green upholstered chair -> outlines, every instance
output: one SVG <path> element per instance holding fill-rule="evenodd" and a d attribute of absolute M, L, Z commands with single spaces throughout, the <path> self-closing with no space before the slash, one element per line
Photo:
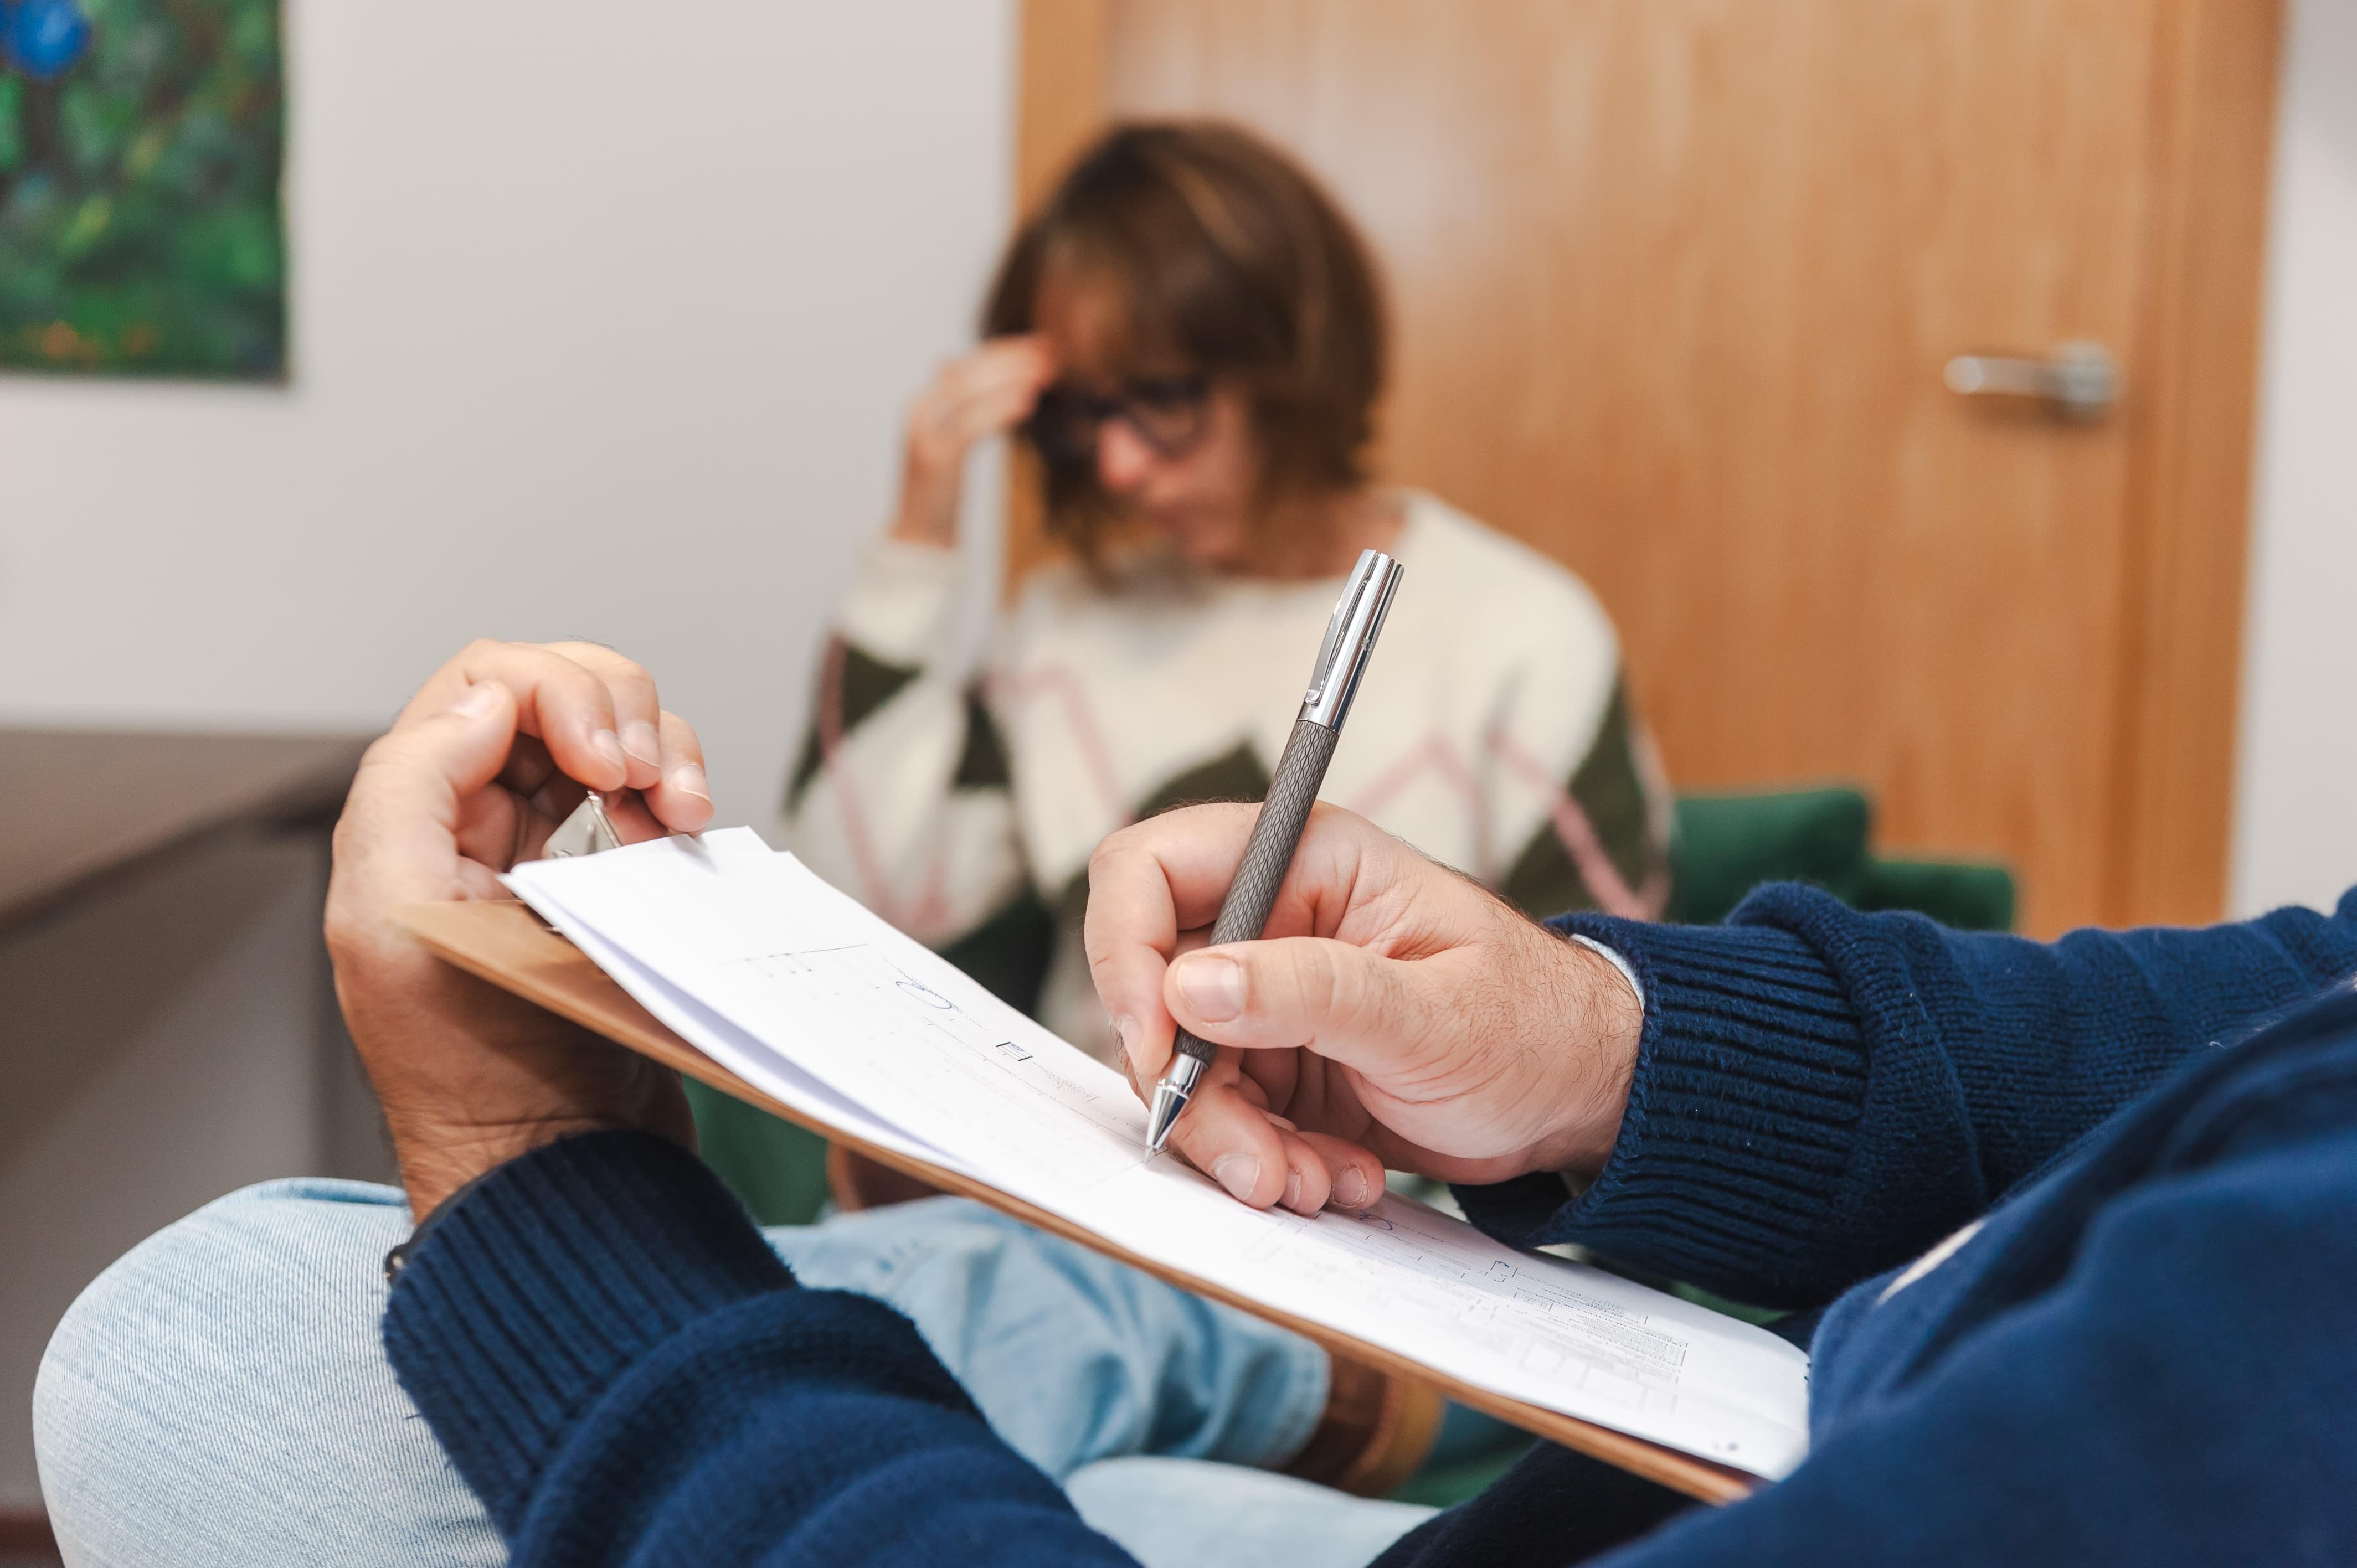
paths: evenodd
<path fill-rule="evenodd" d="M 704 1159 L 737 1194 L 755 1218 L 763 1225 L 800 1225 L 814 1220 L 827 1198 L 826 1141 L 819 1135 L 691 1079 L 685 1085 Z"/>
<path fill-rule="evenodd" d="M 1854 788 L 1834 786 L 1801 790 L 1682 796 L 1676 802 L 1672 854 L 1673 892 L 1668 918 L 1689 924 L 1720 920 L 1754 887 L 1770 881 L 1799 881 L 1819 886 L 1858 909 L 1911 909 L 1962 929 L 2010 929 L 2014 914 L 2014 883 L 2008 871 L 1994 864 L 1880 858 L 1870 849 L 1872 810 L 1867 796 Z"/>

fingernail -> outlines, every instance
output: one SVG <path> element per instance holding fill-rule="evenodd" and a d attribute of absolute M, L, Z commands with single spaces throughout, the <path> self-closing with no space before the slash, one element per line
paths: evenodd
<path fill-rule="evenodd" d="M 599 728 L 592 731 L 589 739 L 589 748 L 602 760 L 609 763 L 618 769 L 627 771 L 627 758 L 616 733 L 609 729 Z"/>
<path fill-rule="evenodd" d="M 1298 1211 L 1302 1187 L 1301 1176 L 1297 1171 L 1288 1170 L 1287 1177 L 1282 1201 L 1284 1207 Z"/>
<path fill-rule="evenodd" d="M 1200 953 L 1181 959 L 1176 966 L 1179 991 L 1196 1015 L 1209 1023 L 1232 1019 L 1243 1007 L 1242 968 L 1232 959 L 1214 953 Z"/>
<path fill-rule="evenodd" d="M 1211 1173 L 1215 1181 L 1238 1199 L 1249 1203 L 1257 1181 L 1261 1166 L 1258 1157 L 1245 1154 L 1228 1154 L 1214 1161 Z"/>
<path fill-rule="evenodd" d="M 647 766 L 659 768 L 661 761 L 659 738 L 653 725 L 642 720 L 630 722 L 620 730 L 620 742 L 622 748 L 631 758 Z"/>
<path fill-rule="evenodd" d="M 464 696 L 447 711 L 467 719 L 479 718 L 490 713 L 501 702 L 502 689 L 495 683 L 484 682 L 470 685 Z"/>
<path fill-rule="evenodd" d="M 709 803 L 711 799 L 705 771 L 699 764 L 688 763 L 675 768 L 667 779 L 670 788 L 703 800 Z"/>
<path fill-rule="evenodd" d="M 1125 1067 L 1129 1064 L 1133 1047 L 1138 1026 L 1133 1016 L 1125 1015 L 1111 1020 L 1112 1026 L 1116 1036 Z"/>
<path fill-rule="evenodd" d="M 1362 1173 L 1354 1166 L 1345 1169 L 1334 1184 L 1331 1196 L 1335 1204 L 1347 1208 L 1362 1208 L 1369 1200 L 1368 1183 Z"/>

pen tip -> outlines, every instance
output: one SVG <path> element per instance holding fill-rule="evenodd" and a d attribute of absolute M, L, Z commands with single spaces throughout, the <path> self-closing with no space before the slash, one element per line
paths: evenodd
<path fill-rule="evenodd" d="M 1157 1084 L 1149 1111 L 1146 1144 L 1149 1153 L 1160 1153 L 1180 1112 L 1189 1098 L 1168 1082 Z"/>

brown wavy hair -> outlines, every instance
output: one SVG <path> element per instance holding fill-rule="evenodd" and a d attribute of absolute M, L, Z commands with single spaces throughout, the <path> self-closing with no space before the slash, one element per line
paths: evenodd
<path fill-rule="evenodd" d="M 1283 499 L 1352 487 L 1367 478 L 1364 458 L 1384 373 L 1386 328 L 1381 288 L 1366 244 L 1336 202 L 1305 169 L 1265 142 L 1239 127 L 1212 121 L 1120 124 L 1088 148 L 1009 242 L 989 293 L 981 323 L 986 338 L 1033 331 L 1041 285 L 1055 275 L 1110 285 L 1120 301 L 1123 359 L 1163 372 L 1179 367 L 1236 381 L 1245 388 L 1261 458 L 1260 499 L 1264 522 Z M 1044 466 L 1047 527 L 1093 565 L 1120 511 L 1090 467 Z"/>

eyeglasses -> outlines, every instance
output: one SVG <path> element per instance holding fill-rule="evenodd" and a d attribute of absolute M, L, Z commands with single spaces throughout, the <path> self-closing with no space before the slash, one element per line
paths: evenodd
<path fill-rule="evenodd" d="M 1204 434 L 1211 376 L 1199 372 L 1183 376 L 1141 379 L 1126 382 L 1112 394 L 1100 394 L 1058 382 L 1042 392 L 1022 430 L 1047 463 L 1062 467 L 1092 465 L 1103 424 L 1118 417 L 1147 446 L 1163 457 L 1182 456 Z"/>

